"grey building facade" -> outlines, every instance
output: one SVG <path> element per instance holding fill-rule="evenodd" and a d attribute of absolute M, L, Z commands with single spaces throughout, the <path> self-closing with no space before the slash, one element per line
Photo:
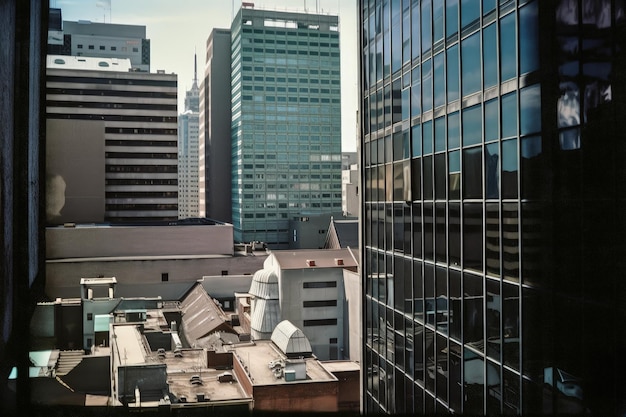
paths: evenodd
<path fill-rule="evenodd" d="M 49 56 L 46 83 L 47 137 L 46 155 L 47 161 L 47 221 L 50 225 L 71 222 L 111 222 L 165 220 L 176 219 L 178 214 L 177 197 L 177 78 L 175 74 L 154 74 L 128 71 L 130 65 L 127 60 L 63 56 Z"/>
<path fill-rule="evenodd" d="M 126 58 L 130 59 L 133 70 L 137 71 L 150 72 L 150 40 L 146 38 L 146 26 L 105 23 L 99 23 L 81 20 L 77 22 L 69 21 L 63 21 L 62 33 L 63 37 L 63 46 L 55 45 L 55 53 L 66 55 L 108 58 Z"/>
<path fill-rule="evenodd" d="M 361 79 L 362 220 L 364 311 L 363 387 L 365 412 L 401 413 L 516 414 L 623 414 L 626 410 L 624 377 L 614 369 L 624 369 L 625 336 L 624 321 L 626 230 L 624 219 L 626 79 L 625 72 L 626 6 L 623 1 L 436 0 L 406 1 L 359 1 Z"/>
<path fill-rule="evenodd" d="M 205 55 L 205 71 L 200 87 L 200 93 L 199 106 L 200 110 L 199 131 L 199 215 L 226 222 L 232 222 L 231 205 L 231 143 L 230 139 L 231 119 L 230 94 L 231 42 L 230 29 L 214 29 L 207 40 Z"/>
<path fill-rule="evenodd" d="M 243 7 L 236 15 L 231 27 L 232 89 L 231 145 L 232 149 L 232 221 L 235 232 L 235 240 L 241 242 L 262 241 L 274 248 L 287 248 L 290 240 L 289 221 L 300 216 L 302 211 L 341 212 L 341 121 L 338 17 L 334 16 L 261 10 Z"/>

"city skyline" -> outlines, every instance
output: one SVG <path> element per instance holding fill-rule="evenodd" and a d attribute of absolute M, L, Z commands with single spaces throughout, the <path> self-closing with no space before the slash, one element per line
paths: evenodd
<path fill-rule="evenodd" d="M 198 72 L 203 74 L 205 62 L 204 57 L 206 41 L 213 28 L 229 29 L 233 18 L 240 6 L 241 1 L 225 2 L 214 0 L 185 0 L 180 8 L 178 3 L 165 0 L 135 0 L 131 2 L 119 2 L 115 0 L 86 2 L 74 0 L 50 0 L 50 7 L 60 8 L 62 12 L 62 19 L 68 21 L 89 20 L 93 22 L 142 25 L 146 25 L 147 37 L 151 42 L 151 71 L 164 70 L 167 74 L 172 72 L 178 75 L 179 113 L 182 113 L 184 94 L 192 85 L 194 52 L 198 54 Z M 253 1 L 255 8 L 282 11 L 303 12 L 314 13 L 339 15 L 339 26 L 341 55 L 342 121 L 342 151 L 356 151 L 357 137 L 356 115 L 358 99 L 357 88 L 357 57 L 356 1 L 322 0 L 297 2 L 286 0 Z M 97 6 L 111 4 L 110 9 Z"/>

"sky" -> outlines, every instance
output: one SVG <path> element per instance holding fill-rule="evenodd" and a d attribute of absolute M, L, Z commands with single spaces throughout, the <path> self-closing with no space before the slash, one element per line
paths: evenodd
<path fill-rule="evenodd" d="M 206 40 L 213 28 L 229 28 L 233 16 L 240 8 L 241 0 L 110 0 L 111 8 L 98 7 L 98 3 L 107 3 L 107 1 L 89 0 L 50 0 L 50 7 L 62 8 L 62 19 L 67 21 L 88 20 L 95 22 L 146 25 L 147 38 L 151 40 L 151 71 L 164 70 L 168 73 L 178 73 L 179 112 L 183 111 L 183 101 L 185 93 L 193 84 L 194 52 L 198 54 L 198 78 L 203 77 Z M 357 118 L 356 114 L 358 101 L 357 88 L 357 0 L 247 0 L 254 3 L 256 8 L 283 11 L 307 12 L 339 15 L 340 27 L 342 110 L 342 151 L 356 151 L 357 136 Z"/>

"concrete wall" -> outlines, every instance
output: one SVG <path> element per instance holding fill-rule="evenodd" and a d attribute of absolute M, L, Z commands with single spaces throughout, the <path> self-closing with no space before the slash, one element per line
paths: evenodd
<path fill-rule="evenodd" d="M 249 275 L 249 277 L 234 277 L 224 276 L 225 280 L 233 279 L 218 285 L 219 279 L 211 278 L 212 282 L 206 285 L 207 291 L 213 296 L 219 298 L 225 294 L 228 285 L 234 284 L 228 295 L 233 296 L 234 291 L 248 292 L 253 273 L 262 268 L 266 256 L 259 257 L 254 256 L 182 259 L 124 260 L 83 260 L 60 262 L 48 261 L 46 265 L 46 294 L 53 299 L 59 297 L 80 297 L 79 283 L 81 278 L 87 277 L 110 276 L 116 277 L 120 291 L 128 283 L 127 291 L 141 291 L 141 287 L 133 289 L 129 286 L 139 286 L 147 284 L 161 284 L 162 273 L 168 273 L 168 283 L 192 283 L 206 275 L 222 276 L 222 271 L 228 271 L 228 275 Z M 154 295 L 155 287 L 151 287 L 147 291 Z M 218 290 L 215 296 L 210 292 Z M 148 295 L 144 290 L 144 294 L 136 294 L 142 296 Z M 126 292 L 126 297 L 131 293 Z"/>
<path fill-rule="evenodd" d="M 59 120 L 49 119 L 46 123 L 46 223 L 51 224 L 61 224 L 67 222 L 103 222 L 105 209 L 105 156 L 104 121 Z"/>
<path fill-rule="evenodd" d="M 233 226 L 228 224 L 220 225 L 148 226 L 82 227 L 71 228 L 53 227 L 46 229 L 46 259 L 80 258 L 91 257 L 191 255 L 209 255 L 213 254 L 234 255 L 233 236 Z"/>
<path fill-rule="evenodd" d="M 360 274 L 344 269 L 343 274 L 345 293 L 344 316 L 344 338 L 345 348 L 344 355 L 351 360 L 357 362 L 361 363 L 361 343 L 362 339 L 361 332 L 362 315 L 361 288 L 361 283 Z"/>
<path fill-rule="evenodd" d="M 336 349 L 341 360 L 341 353 L 344 349 L 344 309 L 343 268 L 311 268 L 309 269 L 279 270 L 275 271 L 279 277 L 280 305 L 281 320 L 289 320 L 305 334 L 311 344 L 314 354 L 321 360 L 331 359 L 330 354 L 331 345 L 328 339 L 337 338 Z M 337 300 L 337 307 L 303 307 L 303 302 L 316 300 Z M 320 282 L 323 281 L 336 281 L 338 286 L 327 288 L 303 288 L 303 282 Z M 337 319 L 337 325 L 309 326 L 304 326 L 304 320 L 331 319 Z"/>

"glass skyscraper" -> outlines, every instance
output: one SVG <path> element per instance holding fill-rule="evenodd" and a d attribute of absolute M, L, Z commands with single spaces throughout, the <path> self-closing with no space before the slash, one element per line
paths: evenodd
<path fill-rule="evenodd" d="M 364 304 L 364 406 L 366 412 L 497 414 L 573 413 L 624 414 L 626 406 L 625 370 L 626 336 L 625 282 L 626 226 L 626 78 L 626 2 L 622 0 L 481 0 L 360 0 L 359 5 L 361 69 L 361 147 L 364 190 L 362 225 Z"/>
<path fill-rule="evenodd" d="M 231 27 L 232 150 L 232 220 L 235 240 L 241 242 L 264 241 L 274 248 L 286 248 L 289 242 L 289 220 L 302 217 L 302 213 L 341 212 L 341 137 L 340 64 L 338 21 L 337 16 L 271 11 L 242 7 L 236 16 Z"/>

